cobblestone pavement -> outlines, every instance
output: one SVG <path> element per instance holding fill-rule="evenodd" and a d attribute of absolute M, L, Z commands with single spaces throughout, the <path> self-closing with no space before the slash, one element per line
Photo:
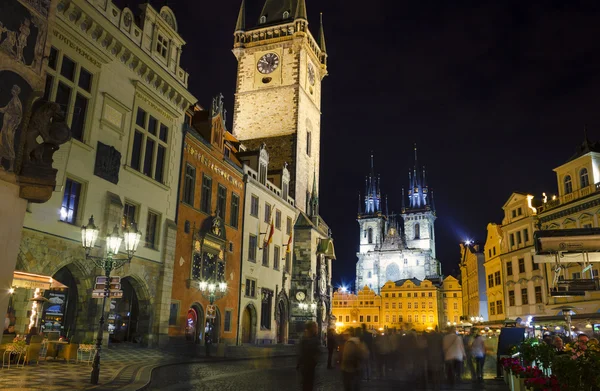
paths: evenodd
<path fill-rule="evenodd" d="M 253 391 L 300 390 L 300 379 L 295 367 L 295 358 L 279 358 L 268 360 L 253 360 L 230 362 L 182 364 L 157 368 L 152 375 L 152 380 L 147 389 L 154 391 L 181 391 L 185 390 L 204 391 L 238 391 L 249 390 Z M 379 390 L 426 390 L 426 388 L 417 386 L 410 382 L 411 373 L 404 373 L 397 380 L 386 380 L 376 379 L 362 382 L 362 391 Z M 338 369 L 328 370 L 324 366 L 325 358 L 324 356 L 317 370 L 315 390 L 331 391 L 342 390 L 341 375 Z M 492 374 L 486 374 L 486 381 L 482 384 L 474 384 L 469 381 L 464 381 L 453 390 L 469 390 L 508 391 L 504 382 L 491 379 Z M 442 386 L 442 390 L 448 389 Z"/>

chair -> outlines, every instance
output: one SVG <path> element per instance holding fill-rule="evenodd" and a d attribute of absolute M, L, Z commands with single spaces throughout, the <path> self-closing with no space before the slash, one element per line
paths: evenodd
<path fill-rule="evenodd" d="M 28 345 L 24 360 L 23 365 L 29 364 L 32 360 L 36 362 L 36 366 L 39 362 L 40 356 L 40 352 L 42 348 L 42 344 L 41 342 L 37 342 L 33 343 L 33 342 Z"/>
<path fill-rule="evenodd" d="M 62 357 L 65 361 L 69 362 L 72 360 L 77 360 L 78 356 L 78 352 L 79 344 L 75 343 L 70 343 L 67 345 L 63 346 L 63 347 L 59 353 L 59 357 Z"/>
<path fill-rule="evenodd" d="M 96 350 L 95 345 L 91 344 L 80 344 L 78 349 L 77 352 L 77 362 L 81 362 L 86 361 L 89 365 L 93 360 L 94 355 L 95 357 Z"/>

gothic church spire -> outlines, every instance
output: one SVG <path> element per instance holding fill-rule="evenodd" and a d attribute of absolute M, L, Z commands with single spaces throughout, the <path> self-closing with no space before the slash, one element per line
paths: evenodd
<path fill-rule="evenodd" d="M 242 0 L 239 12 L 235 30 L 236 33 L 245 31 L 245 0 Z"/>

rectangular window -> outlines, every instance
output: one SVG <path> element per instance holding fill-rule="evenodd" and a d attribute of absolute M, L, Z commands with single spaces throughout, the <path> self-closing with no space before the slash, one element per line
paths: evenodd
<path fill-rule="evenodd" d="M 256 262 L 257 247 L 257 236 L 250 234 L 249 237 L 248 256 L 248 260 L 254 262 Z"/>
<path fill-rule="evenodd" d="M 370 323 L 371 321 L 371 316 L 369 315 L 367 315 L 367 323 Z"/>
<path fill-rule="evenodd" d="M 364 316 L 362 315 L 360 315 L 359 320 L 361 323 L 364 322 Z"/>
<path fill-rule="evenodd" d="M 422 302 L 421 304 L 421 308 L 424 309 L 426 308 L 426 302 Z"/>
<path fill-rule="evenodd" d="M 167 38 L 160 34 L 157 35 L 156 48 L 156 52 L 162 57 L 166 59 L 167 57 L 169 44 L 169 40 Z"/>
<path fill-rule="evenodd" d="M 306 154 L 309 156 L 311 156 L 311 146 L 312 148 L 311 141 L 311 132 L 307 132 L 306 147 Z"/>
<path fill-rule="evenodd" d="M 446 310 L 447 310 L 447 302 L 444 302 L 443 305 L 443 309 Z"/>
<path fill-rule="evenodd" d="M 524 241 L 526 244 L 529 240 L 529 234 L 528 229 L 524 229 L 526 230 L 523 230 Z"/>
<path fill-rule="evenodd" d="M 177 320 L 179 312 L 179 302 L 171 302 L 170 307 L 169 322 L 169 326 L 176 326 L 177 324 Z"/>
<path fill-rule="evenodd" d="M 49 59 L 44 96 L 46 100 L 58 103 L 65 114 L 65 121 L 70 128 L 72 137 L 80 141 L 84 141 L 85 125 L 90 105 L 92 84 L 94 75 L 82 66 L 73 60 L 59 52 L 56 48 L 52 47 Z M 56 71 L 60 68 L 60 72 Z"/>
<path fill-rule="evenodd" d="M 488 288 L 490 288 L 494 286 L 494 278 L 493 274 L 489 274 L 488 277 Z"/>
<path fill-rule="evenodd" d="M 518 258 L 518 263 L 519 273 L 525 273 L 525 267 L 524 258 L 520 258 L 519 260 Z"/>
<path fill-rule="evenodd" d="M 534 262 L 533 256 L 531 260 L 532 262 L 532 270 L 539 270 L 539 264 Z"/>
<path fill-rule="evenodd" d="M 188 164 L 187 163 L 185 171 L 184 187 L 183 194 L 183 202 L 191 206 L 194 206 L 194 195 L 195 187 L 196 171 L 195 167 Z"/>
<path fill-rule="evenodd" d="M 159 214 L 149 211 L 147 217 L 147 222 L 145 236 L 145 247 L 154 249 L 158 249 L 158 231 L 160 219 Z"/>
<path fill-rule="evenodd" d="M 211 214 L 211 207 L 212 185 L 212 178 L 209 177 L 203 174 L 202 182 L 201 203 L 201 211 L 208 214 Z"/>
<path fill-rule="evenodd" d="M 228 309 L 226 311 L 225 309 L 224 326 L 224 332 L 231 332 L 232 314 L 232 310 Z"/>
<path fill-rule="evenodd" d="M 396 309 L 396 303 L 392 303 L 392 309 Z"/>
<path fill-rule="evenodd" d="M 458 310 L 458 303 L 454 302 L 453 304 L 453 308 L 454 310 Z"/>
<path fill-rule="evenodd" d="M 289 235 L 291 234 L 292 230 L 292 219 L 291 217 L 287 217 L 286 224 L 286 234 Z"/>
<path fill-rule="evenodd" d="M 497 286 L 501 285 L 501 275 L 500 271 L 496 271 L 494 274 L 495 284 Z"/>
<path fill-rule="evenodd" d="M 265 209 L 264 220 L 266 223 L 270 223 L 271 221 L 271 205 L 265 202 Z"/>
<path fill-rule="evenodd" d="M 408 323 L 412 323 L 412 316 L 410 313 L 407 317 L 407 319 Z"/>
<path fill-rule="evenodd" d="M 378 323 L 378 317 L 376 314 L 374 317 L 374 323 Z"/>
<path fill-rule="evenodd" d="M 581 273 L 579 272 L 576 272 L 572 273 L 572 279 L 574 280 L 578 279 L 581 279 Z"/>
<path fill-rule="evenodd" d="M 287 252 L 286 250 L 285 259 L 285 271 L 289 273 L 291 273 L 291 252 Z"/>
<path fill-rule="evenodd" d="M 250 216 L 258 217 L 259 207 L 259 199 L 257 196 L 253 195 L 251 197 Z"/>
<path fill-rule="evenodd" d="M 389 323 L 389 315 L 385 315 L 385 322 L 388 323 Z M 348 320 L 347 321 L 348 323 Z"/>
<path fill-rule="evenodd" d="M 528 291 L 526 288 L 522 288 L 521 291 L 522 306 L 523 305 L 527 305 L 528 303 Z"/>
<path fill-rule="evenodd" d="M 217 199 L 217 211 L 220 217 L 224 220 L 225 218 L 226 212 L 227 190 L 225 187 L 219 184 L 218 186 Z"/>
<path fill-rule="evenodd" d="M 510 246 L 513 247 L 515 244 L 515 240 L 514 235 L 512 232 L 509 237 L 510 242 Z"/>
<path fill-rule="evenodd" d="M 230 226 L 234 228 L 238 228 L 239 220 L 239 195 L 232 193 L 231 196 L 230 220 Z"/>
<path fill-rule="evenodd" d="M 522 244 L 522 239 L 521 232 L 519 231 L 517 232 L 516 233 L 517 243 L 518 245 Z"/>
<path fill-rule="evenodd" d="M 281 229 L 281 216 L 282 218 L 281 212 L 280 210 L 276 210 L 275 221 L 275 228 L 279 230 Z"/>
<path fill-rule="evenodd" d="M 430 309 L 434 308 L 433 307 L 433 303 L 430 301 L 428 304 Z"/>
<path fill-rule="evenodd" d="M 192 279 L 196 280 L 200 280 L 202 276 L 202 261 L 200 253 L 196 252 L 193 253 L 192 262 Z"/>
<path fill-rule="evenodd" d="M 410 302 L 407 303 L 408 309 L 411 309 L 412 307 L 412 303 Z"/>
<path fill-rule="evenodd" d="M 507 261 L 507 274 L 508 276 L 512 276 L 513 274 L 512 260 L 508 260 L 510 261 Z"/>
<path fill-rule="evenodd" d="M 398 305 L 398 309 L 402 309 L 402 302 L 399 302 Z"/>
<path fill-rule="evenodd" d="M 396 323 L 396 315 L 392 315 L 392 323 Z"/>
<path fill-rule="evenodd" d="M 535 302 L 538 303 L 542 303 L 542 290 L 541 286 L 537 286 L 533 289 L 535 289 Z"/>
<path fill-rule="evenodd" d="M 273 266 L 275 270 L 279 270 L 280 266 L 280 247 L 276 245 L 274 247 L 274 266 Z"/>
<path fill-rule="evenodd" d="M 262 265 L 268 267 L 269 265 L 269 246 L 266 242 L 263 244 L 262 255 Z"/>
<path fill-rule="evenodd" d="M 496 313 L 496 311 L 495 302 L 490 302 L 489 308 L 490 310 L 490 315 L 495 315 Z"/>
<path fill-rule="evenodd" d="M 509 306 L 515 306 L 515 294 L 514 290 L 510 290 L 512 291 L 508 291 L 509 302 Z"/>
<path fill-rule="evenodd" d="M 60 212 L 60 221 L 66 222 L 70 224 L 77 224 L 77 215 L 79 207 L 80 201 L 82 184 L 74 180 L 67 178 L 65 184 L 65 188 L 61 207 Z"/>
<path fill-rule="evenodd" d="M 250 297 L 255 297 L 255 295 L 256 281 L 251 279 L 246 279 L 245 290 L 245 296 Z"/>
<path fill-rule="evenodd" d="M 123 213 L 122 224 L 122 228 L 128 227 L 129 226 L 133 223 L 137 221 L 137 205 L 134 204 L 126 201 L 124 206 Z"/>
<path fill-rule="evenodd" d="M 346 315 L 346 321 L 347 323 L 350 322 L 350 318 L 349 315 Z"/>
<path fill-rule="evenodd" d="M 166 135 L 168 131 L 167 127 L 140 107 L 138 107 L 136 113 L 135 130 L 132 145 L 130 166 L 158 182 L 164 183 L 165 171 L 167 155 L 167 151 L 169 147 L 167 138 L 161 139 L 157 131 L 158 127 L 164 128 L 163 133 Z"/>
<path fill-rule="evenodd" d="M 503 308 L 502 301 L 500 300 L 498 301 L 496 301 L 496 311 L 498 315 L 504 314 L 503 313 Z"/>

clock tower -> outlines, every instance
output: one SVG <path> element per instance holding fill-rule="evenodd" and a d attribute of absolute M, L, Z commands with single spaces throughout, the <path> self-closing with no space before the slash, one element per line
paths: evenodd
<path fill-rule="evenodd" d="M 257 149 L 264 142 L 270 149 L 270 169 L 281 167 L 287 162 L 290 173 L 290 196 L 294 198 L 298 209 L 308 213 L 311 187 L 314 180 L 318 190 L 320 153 L 321 82 L 327 74 L 327 57 L 322 22 L 318 39 L 309 32 L 305 0 L 266 0 L 257 24 L 246 29 L 245 16 L 245 1 L 242 0 L 235 31 L 233 52 L 238 62 L 236 93 L 233 122 L 233 134 L 250 149 Z"/>

